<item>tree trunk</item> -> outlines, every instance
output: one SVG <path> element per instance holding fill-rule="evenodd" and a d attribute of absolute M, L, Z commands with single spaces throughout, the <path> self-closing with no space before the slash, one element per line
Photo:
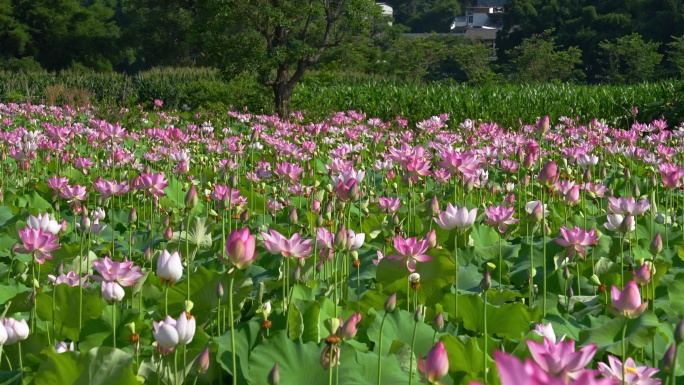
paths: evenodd
<path fill-rule="evenodd" d="M 273 84 L 273 88 L 275 99 L 275 108 L 277 113 L 281 120 L 287 119 L 289 113 L 290 103 L 292 92 L 292 88 L 287 82 L 281 83 L 282 82 L 277 82 Z"/>

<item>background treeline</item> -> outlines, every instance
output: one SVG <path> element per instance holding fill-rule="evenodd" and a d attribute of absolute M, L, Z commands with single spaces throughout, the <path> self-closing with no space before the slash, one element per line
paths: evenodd
<path fill-rule="evenodd" d="M 487 109 L 509 105 L 518 110 L 516 121 L 524 111 L 532 117 L 547 113 L 542 108 L 552 109 L 561 115 L 612 116 L 620 119 L 635 106 L 648 115 L 657 104 L 668 118 L 677 116 L 682 88 L 679 79 L 684 72 L 684 36 L 682 4 L 673 0 L 507 0 L 504 30 L 496 41 L 497 57 L 491 45 L 448 34 L 430 34 L 448 30 L 454 15 L 475 1 L 445 0 L 387 0 L 395 9 L 394 26 L 375 15 L 367 33 L 351 35 L 325 50 L 319 60 L 311 66 L 292 94 L 293 110 L 306 110 L 313 115 L 329 113 L 333 110 L 358 109 L 388 120 L 400 113 L 416 121 L 446 111 L 457 111 L 465 117 L 500 119 Z M 0 0 L 0 101 L 23 101 L 78 104 L 99 102 L 131 107 L 161 99 L 174 108 L 223 108 L 248 105 L 255 112 L 272 113 L 273 92 L 263 85 L 263 60 L 278 60 L 278 52 L 248 52 L 259 40 L 248 31 L 233 35 L 233 30 L 225 26 L 230 15 L 220 0 Z M 637 87 L 597 89 L 590 86 L 601 84 L 619 85 L 644 82 Z M 552 83 L 552 87 L 518 87 L 530 83 Z M 286 49 L 299 54 L 295 40 Z M 575 89 L 561 83 L 577 84 Z"/>
<path fill-rule="evenodd" d="M 327 50 L 314 68 L 331 73 L 370 74 L 425 81 L 449 78 L 460 82 L 485 83 L 496 81 L 529 82 L 565 81 L 594 84 L 615 84 L 632 83 L 668 77 L 680 77 L 684 71 L 684 6 L 677 0 L 507 0 L 505 25 L 497 40 L 497 60 L 493 59 L 493 47 L 447 35 L 408 35 L 404 33 L 448 32 L 452 19 L 475 0 L 386 0 L 394 9 L 394 24 L 391 28 L 383 21 L 376 22 L 369 34 L 349 37 L 339 46 Z M 0 69 L 12 71 L 37 71 L 87 70 L 99 72 L 115 71 L 128 74 L 163 66 L 185 67 L 246 68 L 245 63 L 235 63 L 246 56 L 229 54 L 251 46 L 248 40 L 236 47 L 235 39 L 224 38 L 231 33 L 224 28 L 217 0 L 0 0 Z M 224 71 L 234 76 L 236 71 Z"/>

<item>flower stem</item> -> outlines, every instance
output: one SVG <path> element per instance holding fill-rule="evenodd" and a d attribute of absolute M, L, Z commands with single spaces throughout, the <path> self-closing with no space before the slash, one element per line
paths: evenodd
<path fill-rule="evenodd" d="M 626 357 L 626 340 L 625 342 L 627 327 L 627 320 L 625 320 L 625 325 L 623 326 L 622 337 L 622 358 L 621 356 L 622 362 L 622 385 L 625 385 L 626 369 L 625 365 Z"/>
<path fill-rule="evenodd" d="M 410 354 L 410 358 L 409 379 L 409 385 L 412 385 L 413 375 L 413 363 L 414 359 L 413 358 L 413 354 L 416 336 L 418 321 L 416 321 L 414 327 L 413 335 L 412 340 Z"/>
<path fill-rule="evenodd" d="M 117 311 L 116 306 L 114 301 L 112 304 L 112 320 L 113 340 L 113 347 L 116 348 L 116 309 Z"/>
<path fill-rule="evenodd" d="M 382 365 L 382 351 L 383 333 L 383 329 L 387 313 L 385 313 L 381 322 L 380 330 L 379 333 L 378 354 L 378 370 L 377 385 L 381 385 Z"/>
<path fill-rule="evenodd" d="M 237 368 L 236 361 L 235 338 L 234 322 L 233 307 L 233 289 L 235 274 L 234 272 L 230 274 L 229 287 L 229 310 L 229 317 L 231 337 L 232 361 L 232 366 L 233 370 L 232 377 L 232 381 L 233 385 L 237 385 Z"/>
<path fill-rule="evenodd" d="M 458 317 L 458 281 L 459 267 L 458 256 L 457 235 L 455 235 L 454 242 L 454 260 L 455 268 L 454 291 L 454 324 L 456 324 Z"/>
<path fill-rule="evenodd" d="M 484 338 L 483 361 L 484 375 L 484 384 L 487 385 L 487 345 L 488 341 L 487 320 L 487 304 L 486 289 L 482 295 L 484 303 L 483 310 L 484 332 L 483 336 Z"/>

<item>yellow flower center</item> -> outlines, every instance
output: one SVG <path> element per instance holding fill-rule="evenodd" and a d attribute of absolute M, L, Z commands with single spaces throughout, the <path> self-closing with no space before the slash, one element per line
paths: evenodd
<path fill-rule="evenodd" d="M 626 366 L 625 369 L 626 372 L 634 374 L 638 374 L 638 372 L 636 368 L 628 366 Z"/>

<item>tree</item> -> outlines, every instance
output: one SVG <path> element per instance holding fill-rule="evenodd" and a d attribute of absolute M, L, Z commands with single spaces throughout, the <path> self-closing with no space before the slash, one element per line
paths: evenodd
<path fill-rule="evenodd" d="M 214 0 L 209 2 L 214 8 L 213 14 L 218 16 L 207 27 L 208 38 L 215 48 L 209 51 L 216 54 L 217 65 L 229 75 L 234 76 L 246 70 L 256 72 L 263 84 L 272 90 L 275 101 L 275 108 L 281 119 L 287 116 L 293 90 L 308 68 L 315 64 L 327 48 L 339 46 L 348 37 L 367 32 L 373 21 L 381 17 L 379 8 L 370 0 Z"/>
<path fill-rule="evenodd" d="M 644 42 L 641 36 L 637 32 L 629 35 L 618 38 L 615 42 L 604 41 L 599 45 L 603 52 L 604 74 L 609 82 L 618 84 L 625 83 L 635 83 L 653 80 L 656 73 L 656 68 L 660 64 L 663 55 L 658 53 L 659 43 L 653 42 Z"/>
<path fill-rule="evenodd" d="M 670 67 L 676 75 L 680 78 L 684 78 L 684 36 L 677 37 L 673 36 L 673 41 L 668 44 L 669 49 L 667 53 L 668 53 L 668 61 Z"/>
<path fill-rule="evenodd" d="M 540 34 L 524 39 L 521 45 L 510 50 L 506 53 L 511 57 L 511 67 L 513 74 L 518 81 L 525 82 L 548 82 L 553 80 L 566 81 L 581 80 L 584 76 L 583 72 L 578 67 L 582 62 L 582 51 L 575 46 L 564 50 L 555 45 L 555 39 L 552 35 L 553 30 L 548 30 Z"/>

